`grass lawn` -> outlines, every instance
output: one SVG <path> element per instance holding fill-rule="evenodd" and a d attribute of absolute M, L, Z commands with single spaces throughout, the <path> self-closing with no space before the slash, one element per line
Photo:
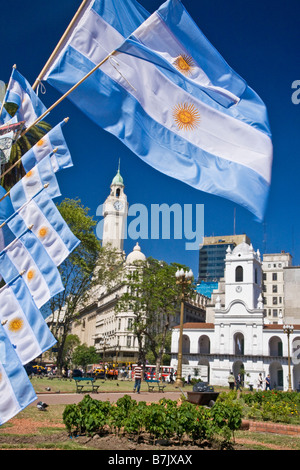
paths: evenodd
<path fill-rule="evenodd" d="M 69 393 L 76 392 L 76 385 L 74 379 L 63 379 L 55 378 L 51 379 L 44 377 L 35 376 L 30 380 L 37 394 L 38 393 L 45 393 L 49 387 L 51 392 Z M 134 380 L 125 380 L 97 379 L 96 384 L 100 386 L 98 391 L 117 392 L 131 392 L 133 389 Z M 166 383 L 165 391 L 178 391 L 178 388 L 173 384 Z M 184 392 L 193 390 L 191 385 L 187 385 L 182 389 Z M 141 390 L 145 391 L 149 390 L 147 384 L 142 382 Z"/>

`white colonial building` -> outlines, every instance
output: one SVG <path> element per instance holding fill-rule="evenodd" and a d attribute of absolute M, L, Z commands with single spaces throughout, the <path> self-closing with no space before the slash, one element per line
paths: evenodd
<path fill-rule="evenodd" d="M 261 290 L 262 280 L 262 265 L 259 251 L 255 252 L 252 246 L 244 242 L 232 249 L 228 248 L 225 260 L 225 267 L 224 280 L 219 283 L 219 289 L 213 293 L 211 304 L 207 309 L 207 323 L 185 323 L 183 331 L 183 375 L 190 374 L 208 381 L 212 385 L 223 385 L 228 386 L 228 375 L 232 371 L 235 376 L 242 370 L 243 374 L 244 384 L 256 386 L 259 373 L 265 378 L 270 373 L 272 388 L 287 390 L 289 373 L 288 362 L 288 335 L 284 333 L 282 320 L 277 324 L 270 324 L 264 314 L 264 308 Z M 297 347 L 300 352 L 300 325 L 294 325 L 294 332 L 290 335 L 291 377 L 292 389 L 298 389 L 300 378 L 300 361 L 297 357 Z M 176 369 L 179 338 L 179 327 L 174 327 L 172 335 L 172 358 L 171 363 Z"/>

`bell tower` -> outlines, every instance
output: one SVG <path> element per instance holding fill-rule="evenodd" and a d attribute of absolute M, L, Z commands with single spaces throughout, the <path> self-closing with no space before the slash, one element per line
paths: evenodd
<path fill-rule="evenodd" d="M 230 304 L 230 303 L 239 299 L 244 301 L 249 309 L 256 309 L 258 304 L 259 298 L 261 294 L 262 272 L 261 265 L 261 260 L 259 250 L 255 252 L 252 245 L 248 245 L 245 241 L 232 250 L 228 246 L 225 262 L 225 307 L 227 308 Z"/>
<path fill-rule="evenodd" d="M 117 173 L 113 179 L 110 186 L 111 190 L 109 195 L 106 200 L 103 207 L 103 215 L 104 219 L 103 228 L 102 247 L 109 244 L 114 248 L 123 253 L 124 238 L 125 234 L 126 220 L 128 212 L 128 206 L 127 197 L 124 191 L 124 186 L 123 179 L 120 173 L 120 160 Z"/>

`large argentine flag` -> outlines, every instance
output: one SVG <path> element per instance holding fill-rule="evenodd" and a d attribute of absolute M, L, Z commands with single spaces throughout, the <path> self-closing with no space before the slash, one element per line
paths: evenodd
<path fill-rule="evenodd" d="M 14 347 L 23 365 L 28 363 L 53 346 L 56 342 L 56 340 L 50 331 L 42 315 L 36 305 L 22 277 L 19 276 L 9 284 L 7 284 L 0 289 L 0 302 L 1 306 L 0 315 L 0 322 L 3 322 L 6 333 Z"/>
<path fill-rule="evenodd" d="M 5 423 L 34 401 L 38 398 L 37 397 L 26 372 L 14 348 L 4 330 L 4 328 L 0 323 L 0 425 Z"/>
<path fill-rule="evenodd" d="M 256 215 L 259 220 L 263 219 L 271 179 L 272 145 L 264 105 L 258 98 L 253 106 L 253 96 L 247 86 L 243 94 L 244 81 L 237 81 L 241 88 L 233 87 L 231 92 L 242 97 L 239 104 L 226 108 L 199 87 L 195 93 L 191 93 L 183 74 L 173 66 L 174 73 L 179 74 L 175 81 L 166 72 L 171 63 L 162 55 L 158 55 L 169 65 L 165 67 L 148 58 L 156 52 L 148 48 L 149 53 L 147 60 L 142 58 L 146 47 L 131 40 L 124 43 L 121 33 L 99 16 L 94 27 L 98 35 L 96 39 L 85 31 L 78 31 L 52 67 L 46 78 L 54 86 L 64 93 L 85 75 L 120 43 L 119 50 L 74 91 L 68 97 L 96 123 L 116 136 L 145 162 L 160 171 L 203 191 L 227 198 L 245 207 Z M 100 24 L 105 26 L 100 36 Z M 240 111 L 236 109 L 242 104 Z"/>

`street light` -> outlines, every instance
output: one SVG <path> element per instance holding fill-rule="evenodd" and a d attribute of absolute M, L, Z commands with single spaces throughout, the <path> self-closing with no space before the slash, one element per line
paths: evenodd
<path fill-rule="evenodd" d="M 188 271 L 184 271 L 183 269 L 178 269 L 175 274 L 176 280 L 177 278 L 176 284 L 181 285 L 181 300 L 180 323 L 179 343 L 178 352 L 178 361 L 177 365 L 176 384 L 179 386 L 181 386 L 183 382 L 182 377 L 182 352 L 183 330 L 184 304 L 185 291 L 187 286 L 192 283 L 193 274 L 192 270 Z"/>
<path fill-rule="evenodd" d="M 290 334 L 292 334 L 294 330 L 294 326 L 292 325 L 284 325 L 283 328 L 283 332 L 287 334 L 288 342 L 288 391 L 291 392 L 292 390 L 291 381 L 291 377 L 290 350 Z"/>
<path fill-rule="evenodd" d="M 106 348 L 110 346 L 110 342 L 105 338 L 102 338 L 100 341 L 100 345 L 102 345 L 103 351 L 103 362 L 104 374 L 104 378 L 106 381 L 106 377 L 105 360 L 105 352 Z"/>

